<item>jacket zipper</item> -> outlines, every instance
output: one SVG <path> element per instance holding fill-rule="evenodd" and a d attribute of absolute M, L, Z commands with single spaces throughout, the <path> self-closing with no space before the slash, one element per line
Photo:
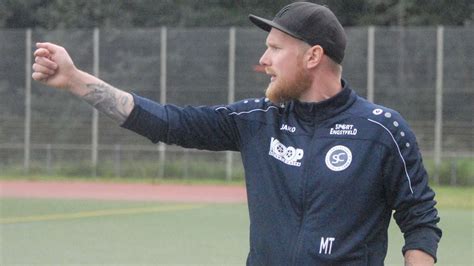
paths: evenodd
<path fill-rule="evenodd" d="M 295 246 L 292 257 L 292 263 L 289 265 L 293 265 L 296 266 L 297 264 L 297 259 L 300 252 L 300 249 L 302 245 L 303 239 L 303 232 L 302 228 L 304 224 L 306 216 L 305 214 L 305 210 L 303 208 L 303 212 L 301 221 L 299 227 L 297 239 L 295 245 Z"/>
<path fill-rule="evenodd" d="M 303 172 L 302 196 L 302 215 L 298 231 L 298 234 L 293 253 L 291 262 L 290 266 L 291 265 L 297 266 L 297 260 L 301 249 L 303 245 L 303 231 L 304 233 L 303 227 L 305 224 L 307 208 L 306 196 L 307 182 L 309 177 L 308 177 L 310 173 L 308 173 L 310 167 L 305 165 L 305 168 Z M 314 145 L 315 147 L 314 142 L 316 142 L 316 134 L 314 134 L 310 142 L 309 159 L 313 152 Z M 306 161 L 309 161 L 307 156 Z M 316 125 L 314 129 L 316 132 Z"/>

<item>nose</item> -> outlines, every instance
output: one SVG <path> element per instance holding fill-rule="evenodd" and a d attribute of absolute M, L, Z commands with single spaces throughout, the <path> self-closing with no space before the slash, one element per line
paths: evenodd
<path fill-rule="evenodd" d="M 268 66 L 270 65 L 270 61 L 268 55 L 269 48 L 268 50 L 267 48 L 259 60 L 259 64 L 263 66 Z"/>

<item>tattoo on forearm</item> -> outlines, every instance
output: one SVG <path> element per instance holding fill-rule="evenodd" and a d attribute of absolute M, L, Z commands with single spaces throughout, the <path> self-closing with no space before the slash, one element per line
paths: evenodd
<path fill-rule="evenodd" d="M 86 84 L 87 88 L 91 90 L 82 97 L 82 98 L 98 110 L 102 112 L 114 120 L 119 123 L 123 123 L 127 118 L 129 114 L 130 106 L 133 105 L 133 100 L 129 99 L 129 95 L 126 94 L 105 83 L 99 84 Z"/>

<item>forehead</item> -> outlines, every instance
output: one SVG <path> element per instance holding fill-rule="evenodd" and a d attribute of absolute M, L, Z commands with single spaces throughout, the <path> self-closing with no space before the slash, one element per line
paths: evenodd
<path fill-rule="evenodd" d="M 300 46 L 304 45 L 309 46 L 304 42 L 298 39 L 293 37 L 286 33 L 278 29 L 274 28 L 272 28 L 269 33 L 266 39 L 267 46 L 269 44 L 280 44 L 293 45 Z"/>

